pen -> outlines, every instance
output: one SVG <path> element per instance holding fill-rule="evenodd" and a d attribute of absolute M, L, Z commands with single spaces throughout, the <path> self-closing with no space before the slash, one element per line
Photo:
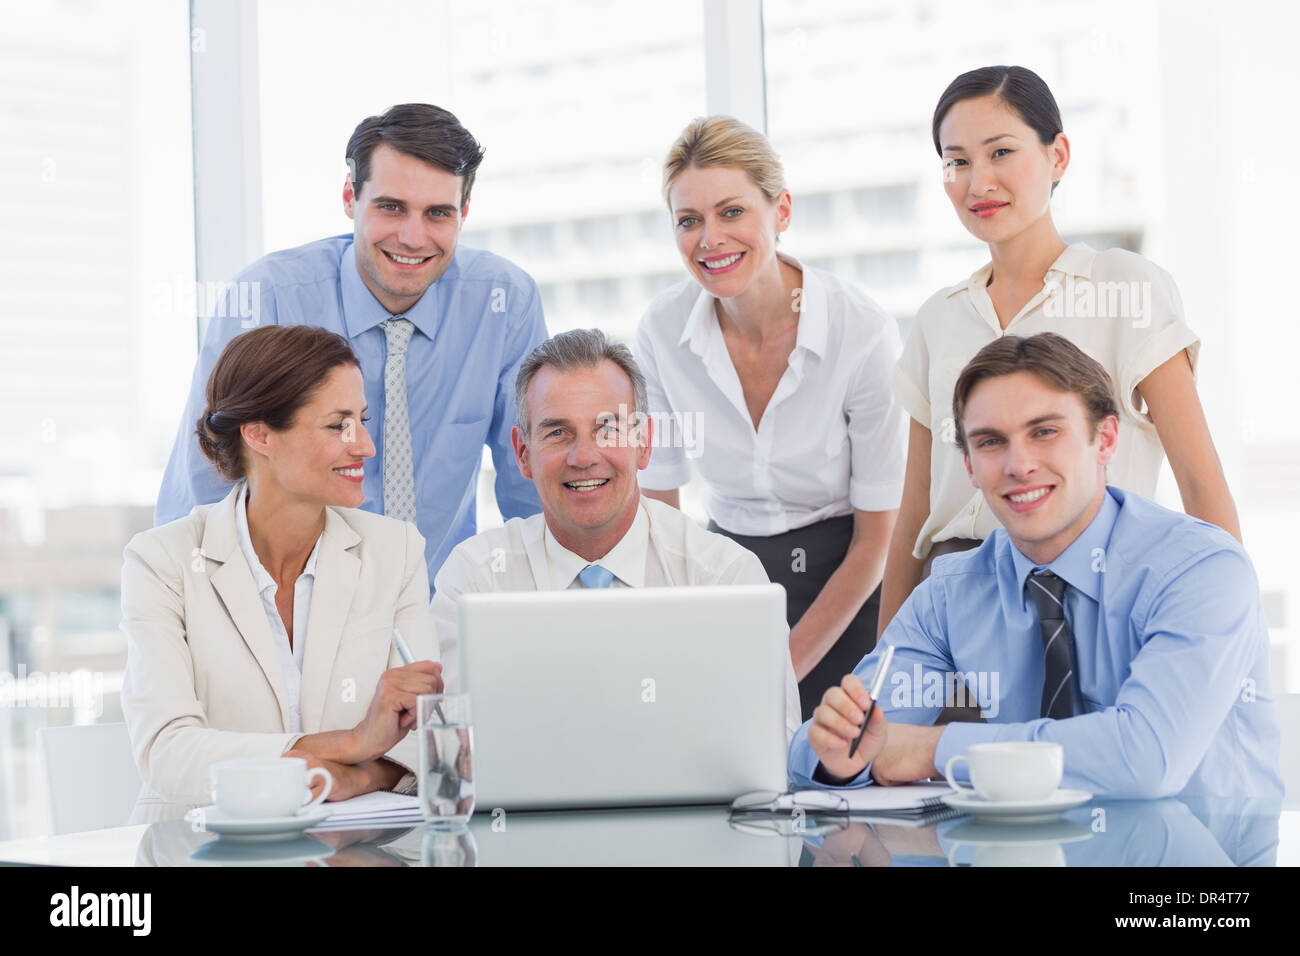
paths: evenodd
<path fill-rule="evenodd" d="M 393 642 L 397 650 L 405 665 L 408 665 L 414 662 L 414 655 L 401 634 L 400 630 L 394 628 L 393 633 Z M 440 704 L 435 704 L 434 708 L 439 719 L 445 724 L 446 720 L 445 716 L 441 708 Z"/>
<path fill-rule="evenodd" d="M 895 650 L 894 645 L 885 645 L 885 649 L 878 664 L 869 692 L 871 698 L 871 702 L 863 722 L 861 731 L 849 749 L 848 755 L 851 759 L 856 752 L 866 732 L 867 726 L 873 713 Z"/>

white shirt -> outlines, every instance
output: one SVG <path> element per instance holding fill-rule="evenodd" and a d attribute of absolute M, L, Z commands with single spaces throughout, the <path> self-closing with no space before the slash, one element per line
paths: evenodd
<path fill-rule="evenodd" d="M 881 511 L 899 507 L 905 467 L 906 419 L 889 386 L 901 346 L 896 321 L 850 283 L 782 254 L 780 258 L 803 272 L 797 340 L 781 379 L 755 430 L 715 312 L 716 298 L 689 279 L 654 298 L 640 322 L 635 356 L 647 380 L 649 406 L 655 425 L 653 457 L 639 479 L 642 488 L 668 491 L 689 481 L 692 458 L 706 486 L 705 509 L 718 525 L 735 534 L 771 536 L 858 510 Z"/>
<path fill-rule="evenodd" d="M 293 607 L 293 630 L 296 638 L 291 647 L 288 635 L 276 604 L 277 584 L 261 563 L 252 545 L 246 511 L 247 487 L 238 495 L 235 515 L 237 540 L 254 578 L 275 642 L 289 699 L 290 733 L 300 733 L 302 729 L 300 699 L 306 634 L 314 582 L 315 569 L 320 543 L 319 537 L 302 572 L 295 581 Z"/>
<path fill-rule="evenodd" d="M 705 530 L 679 510 L 658 501 L 642 498 L 635 518 L 626 535 L 600 561 L 591 563 L 558 544 L 541 514 L 508 520 L 503 528 L 488 530 L 462 542 L 452 551 L 436 577 L 432 611 L 448 694 L 458 688 L 456 603 L 460 594 L 573 589 L 585 586 L 576 577 L 587 565 L 598 563 L 615 575 L 610 587 L 641 587 L 768 584 L 769 579 L 757 557 L 729 538 Z M 802 723 L 800 702 L 792 664 L 787 653 L 786 725 L 788 740 Z"/>
<path fill-rule="evenodd" d="M 1064 336 L 1105 368 L 1115 384 L 1114 396 L 1120 411 L 1118 449 L 1108 468 L 1108 483 L 1153 498 L 1164 450 L 1137 389 L 1144 377 L 1185 348 L 1195 369 L 1200 340 L 1184 322 L 1181 298 L 1170 275 L 1141 256 L 1119 248 L 1098 252 L 1081 243 L 1067 247 L 1045 275 L 1044 286 L 1002 329 L 987 290 L 992 262 L 975 272 L 967 281 L 939 291 L 922 306 L 894 376 L 894 389 L 906 412 L 932 432 L 930 514 L 914 544 L 914 557 L 925 558 L 933 543 L 954 538 L 986 539 L 999 524 L 979 491 L 971 487 L 955 437 L 952 409 L 953 391 L 960 372 L 981 348 L 1004 335 L 1029 336 L 1050 330 Z"/>

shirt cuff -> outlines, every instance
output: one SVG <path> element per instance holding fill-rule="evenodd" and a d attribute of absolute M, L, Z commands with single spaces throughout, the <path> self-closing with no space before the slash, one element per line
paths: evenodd
<path fill-rule="evenodd" d="M 857 789 L 873 783 L 870 774 L 872 764 L 868 763 L 864 770 L 851 779 L 841 782 L 834 782 L 819 760 L 810 779 L 829 789 Z"/>
<path fill-rule="evenodd" d="M 849 498 L 853 509 L 870 512 L 894 510 L 898 508 L 904 491 L 903 481 L 871 484 L 865 482 L 851 481 Z"/>
<path fill-rule="evenodd" d="M 941 775 L 945 774 L 947 762 L 955 756 L 964 755 L 970 746 L 977 743 L 990 742 L 999 739 L 1000 726 L 992 724 L 969 722 L 955 722 L 947 725 L 940 737 L 935 751 L 935 766 Z M 956 768 L 953 777 L 967 782 L 970 776 L 965 768 Z"/>
<path fill-rule="evenodd" d="M 928 428 L 931 428 L 932 410 L 928 397 L 922 393 L 900 367 L 896 367 L 892 381 L 892 390 L 899 403 L 909 416 Z"/>
<path fill-rule="evenodd" d="M 659 463 L 653 462 L 638 473 L 638 484 L 643 490 L 662 491 L 669 491 L 677 489 L 687 484 L 691 477 L 690 467 L 687 461 Z"/>
<path fill-rule="evenodd" d="M 418 782 L 414 774 L 407 772 L 392 788 L 393 792 L 405 795 L 415 795 L 418 790 Z"/>

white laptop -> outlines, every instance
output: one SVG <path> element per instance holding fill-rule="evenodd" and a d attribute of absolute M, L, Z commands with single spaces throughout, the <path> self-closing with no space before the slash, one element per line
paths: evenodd
<path fill-rule="evenodd" d="M 462 652 L 462 686 L 471 694 L 477 814 L 497 809 L 528 809 L 728 803 L 749 790 L 786 790 L 785 686 L 788 646 L 784 591 L 779 585 L 585 590 L 463 595 L 458 604 L 458 626 Z"/>

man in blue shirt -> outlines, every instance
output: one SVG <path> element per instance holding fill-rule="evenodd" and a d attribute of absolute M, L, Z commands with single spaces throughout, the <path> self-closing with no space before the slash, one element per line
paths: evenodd
<path fill-rule="evenodd" d="M 425 538 L 430 581 L 454 546 L 475 533 L 476 484 L 484 444 L 490 445 L 496 467 L 496 499 L 505 518 L 529 516 L 541 510 L 535 488 L 516 468 L 510 435 L 515 418 L 513 385 L 519 364 L 547 336 L 538 287 L 527 273 L 498 255 L 457 245 L 483 149 L 451 113 L 431 105 L 407 104 L 361 122 L 348 142 L 343 205 L 355 231 L 265 256 L 242 271 L 224 291 L 207 328 L 187 404 L 159 494 L 155 518 L 158 524 L 186 515 L 193 506 L 220 500 L 229 488 L 197 448 L 195 429 L 210 372 L 225 345 L 242 331 L 262 323 L 317 325 L 348 337 L 361 365 L 376 448 L 375 464 L 364 472 L 364 509 L 415 522 Z"/>
<path fill-rule="evenodd" d="M 1105 467 L 1117 448 L 1118 412 L 1106 370 L 1063 337 L 1046 333 L 1027 338 L 1006 336 L 982 349 L 957 378 L 953 417 L 969 475 L 1003 526 L 975 550 L 939 559 L 882 636 L 881 645 L 825 697 L 792 741 L 787 769 L 797 787 L 885 785 L 930 777 L 974 743 L 998 741 L 1054 741 L 1064 747 L 1064 786 L 1113 797 L 1155 798 L 1173 794 L 1279 798 L 1284 788 L 1278 772 L 1279 734 L 1269 679 L 1267 633 L 1253 567 L 1238 542 L 1221 529 L 1105 484 Z M 870 702 L 864 686 L 885 643 L 897 647 L 893 665 L 860 747 L 848 757 Z M 987 722 L 934 725 L 949 685 L 973 693 Z"/>

